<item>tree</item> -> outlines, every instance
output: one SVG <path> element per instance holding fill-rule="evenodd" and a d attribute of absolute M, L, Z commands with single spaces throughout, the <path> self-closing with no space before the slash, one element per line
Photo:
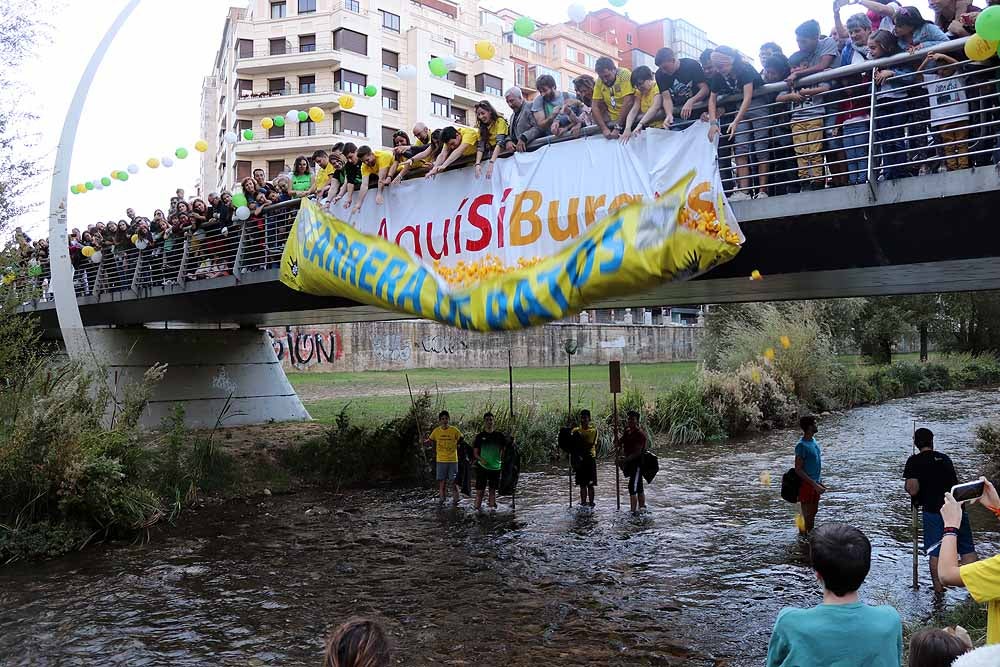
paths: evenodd
<path fill-rule="evenodd" d="M 908 330 L 907 311 L 896 297 L 877 297 L 868 299 L 855 322 L 854 337 L 863 354 L 870 357 L 876 364 L 891 364 L 893 344 Z"/>
<path fill-rule="evenodd" d="M 919 332 L 920 342 L 920 362 L 926 362 L 928 358 L 929 339 L 932 327 L 940 322 L 942 308 L 941 301 L 941 295 L 934 294 L 899 297 L 899 306 L 903 309 L 905 320 Z"/>
<path fill-rule="evenodd" d="M 1000 292 L 973 292 L 967 293 L 946 294 L 941 297 L 943 321 L 936 332 L 938 339 L 945 350 L 970 353 L 977 355 L 987 352 L 1000 352 Z"/>

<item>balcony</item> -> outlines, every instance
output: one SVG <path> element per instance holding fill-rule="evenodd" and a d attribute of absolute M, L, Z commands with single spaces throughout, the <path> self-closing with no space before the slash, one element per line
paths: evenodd
<path fill-rule="evenodd" d="M 320 106 L 326 108 L 336 103 L 342 93 L 332 88 L 317 89 L 313 86 L 301 89 L 294 87 L 288 87 L 283 90 L 274 92 L 243 92 L 241 96 L 236 99 L 236 111 L 240 114 L 253 115 L 278 113 L 283 114 L 292 109 L 306 109 L 312 106 Z"/>
<path fill-rule="evenodd" d="M 266 138 L 266 132 L 257 127 L 254 131 L 265 137 L 251 141 L 240 140 L 235 146 L 236 159 L 261 158 L 295 155 L 311 155 L 317 149 L 329 150 L 332 145 L 338 142 L 352 142 L 359 145 L 381 141 L 354 134 L 334 133 L 332 117 L 328 114 L 326 119 L 315 125 L 315 131 L 311 134 L 299 134 L 299 128 L 290 128 L 287 124 L 285 136 L 278 138 Z"/>
<path fill-rule="evenodd" d="M 237 74 L 241 76 L 260 75 L 285 72 L 295 69 L 316 69 L 325 67 L 334 68 L 340 65 L 342 53 L 333 49 L 332 38 L 322 43 L 317 43 L 313 49 L 303 51 L 296 45 L 286 43 L 284 53 L 272 53 L 271 45 L 255 46 L 252 55 L 237 56 L 236 65 Z"/>

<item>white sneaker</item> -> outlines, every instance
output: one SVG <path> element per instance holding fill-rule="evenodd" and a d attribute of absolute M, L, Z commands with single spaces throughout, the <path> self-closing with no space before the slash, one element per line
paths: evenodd
<path fill-rule="evenodd" d="M 766 191 L 762 190 L 761 190 L 757 192 L 756 199 L 761 199 L 768 198 L 769 196 Z"/>
<path fill-rule="evenodd" d="M 743 191 L 738 191 L 729 196 L 729 202 L 742 201 L 747 201 L 751 199 L 750 195 Z"/>

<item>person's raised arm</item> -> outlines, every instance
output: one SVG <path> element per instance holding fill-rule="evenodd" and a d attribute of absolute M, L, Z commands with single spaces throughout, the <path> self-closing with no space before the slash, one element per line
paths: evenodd
<path fill-rule="evenodd" d="M 856 3 L 862 6 L 866 9 L 881 16 L 888 17 L 894 21 L 897 13 L 897 9 L 889 4 L 883 4 L 875 0 L 857 0 Z M 877 26 L 873 26 L 873 31 L 877 30 Z"/>
<path fill-rule="evenodd" d="M 840 39 L 844 40 L 849 38 L 849 34 L 842 21 L 840 15 L 840 9 L 847 4 L 845 0 L 834 0 L 833 5 L 833 12 L 836 32 Z"/>
<path fill-rule="evenodd" d="M 940 512 L 946 532 L 941 542 L 938 563 L 938 577 L 942 584 L 949 586 L 964 586 L 960 572 L 960 564 L 958 550 L 958 537 L 957 533 L 962 521 L 962 505 L 956 501 L 949 491 L 944 497 L 944 503 Z M 950 527 L 954 531 L 947 531 Z"/>

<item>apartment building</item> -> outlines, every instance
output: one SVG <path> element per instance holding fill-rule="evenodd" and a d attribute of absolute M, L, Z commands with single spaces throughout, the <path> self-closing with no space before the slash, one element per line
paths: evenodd
<path fill-rule="evenodd" d="M 473 105 L 482 98 L 491 102 L 501 114 L 510 114 L 502 94 L 514 81 L 514 66 L 507 54 L 499 27 L 481 23 L 478 0 L 251 0 L 247 9 L 230 9 L 211 77 L 206 78 L 203 93 L 203 123 L 209 125 L 214 146 L 203 155 L 201 186 L 205 192 L 229 186 L 260 168 L 271 178 L 289 169 L 295 158 L 344 140 L 375 147 L 391 145 L 391 134 L 398 129 L 409 130 L 419 120 L 433 129 L 451 124 L 474 125 Z M 317 106 L 327 113 L 323 122 L 286 123 L 284 127 L 261 128 L 261 119 Z M 452 57 L 456 64 L 445 78 L 433 77 L 426 64 L 434 57 Z M 498 46 L 496 58 L 485 62 L 475 55 L 475 42 L 485 39 Z M 402 80 L 398 70 L 406 65 L 416 66 L 416 79 Z M 236 145 L 228 145 L 222 138 L 230 130 L 240 135 Z M 347 93 L 355 99 L 350 110 L 340 107 L 340 98 Z M 363 94 L 366 86 L 375 85 L 379 92 L 371 99 Z M 242 138 L 246 128 L 255 131 L 252 141 Z"/>

